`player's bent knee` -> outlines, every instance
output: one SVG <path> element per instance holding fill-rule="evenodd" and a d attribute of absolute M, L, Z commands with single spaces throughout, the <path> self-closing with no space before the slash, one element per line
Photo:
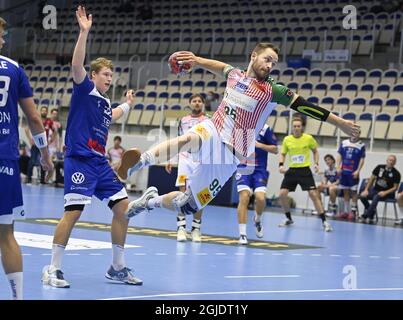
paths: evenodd
<path fill-rule="evenodd" d="M 187 192 L 178 192 L 178 193 L 172 200 L 172 204 L 175 210 L 184 214 L 195 214 L 198 210 L 196 203 L 194 200 L 193 196 L 190 191 L 190 190 L 185 191 Z"/>

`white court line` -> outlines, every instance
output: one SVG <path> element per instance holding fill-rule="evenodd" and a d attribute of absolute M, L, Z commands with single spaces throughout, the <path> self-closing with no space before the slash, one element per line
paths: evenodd
<path fill-rule="evenodd" d="M 31 256 L 32 254 L 27 253 L 23 253 L 22 256 Z"/>
<path fill-rule="evenodd" d="M 380 256 L 369 256 L 369 258 L 380 258 Z"/>
<path fill-rule="evenodd" d="M 358 255 L 349 255 L 349 257 L 355 258 L 359 258 L 362 256 Z"/>
<path fill-rule="evenodd" d="M 208 254 L 206 253 L 196 253 L 196 255 L 205 256 Z"/>
<path fill-rule="evenodd" d="M 336 257 L 341 257 L 341 255 L 333 254 L 332 254 L 329 256 Z"/>
<path fill-rule="evenodd" d="M 234 254 L 234 255 L 243 256 L 245 255 L 245 253 L 241 253 L 237 252 L 235 253 Z"/>
<path fill-rule="evenodd" d="M 301 276 L 299 275 L 267 275 L 261 276 L 255 275 L 257 276 L 250 275 L 252 276 L 224 276 L 224 278 L 229 278 L 233 279 L 240 278 L 296 278 Z"/>
<path fill-rule="evenodd" d="M 186 253 L 179 252 L 175 254 L 179 256 L 184 256 L 188 254 Z"/>
<path fill-rule="evenodd" d="M 167 253 L 155 253 L 155 255 L 160 256 L 167 256 Z"/>
<path fill-rule="evenodd" d="M 323 255 L 320 254 L 311 254 L 311 256 L 313 256 L 318 257 Z"/>
<path fill-rule="evenodd" d="M 277 256 L 281 256 L 284 254 L 282 253 L 272 253 L 272 255 Z"/>
<path fill-rule="evenodd" d="M 144 256 L 147 254 L 145 253 L 135 253 L 133 255 L 140 256 Z"/>
<path fill-rule="evenodd" d="M 53 254 L 51 253 L 43 253 L 40 255 L 45 256 L 50 256 Z"/>
<path fill-rule="evenodd" d="M 219 253 L 214 253 L 217 255 L 228 255 L 226 253 L 218 252 Z"/>
<path fill-rule="evenodd" d="M 391 259 L 400 259 L 400 257 L 394 256 L 391 256 L 387 258 Z"/>
<path fill-rule="evenodd" d="M 255 252 L 251 254 L 254 255 L 260 255 L 260 256 L 265 254 L 260 252 Z"/>
<path fill-rule="evenodd" d="M 66 253 L 66 256 L 77 256 L 81 254 L 78 253 Z"/>
<path fill-rule="evenodd" d="M 142 299 L 164 297 L 194 296 L 203 295 L 207 296 L 210 295 L 225 295 L 248 294 L 252 294 L 289 293 L 309 293 L 332 292 L 351 292 L 374 291 L 403 291 L 403 288 L 363 288 L 359 289 L 323 289 L 301 290 L 283 290 L 253 291 L 241 291 L 207 292 L 200 292 L 178 293 L 170 293 L 151 295 L 136 296 L 120 297 L 111 298 L 97 299 L 98 300 L 112 300 L 135 299 Z"/>
<path fill-rule="evenodd" d="M 94 256 L 100 256 L 104 254 L 100 253 L 89 253 L 89 255 Z"/>
<path fill-rule="evenodd" d="M 298 253 L 294 253 L 291 255 L 296 256 L 301 256 L 304 254 Z"/>

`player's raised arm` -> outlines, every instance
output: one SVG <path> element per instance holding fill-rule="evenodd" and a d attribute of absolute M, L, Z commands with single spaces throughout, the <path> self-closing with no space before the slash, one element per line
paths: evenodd
<path fill-rule="evenodd" d="M 76 13 L 77 20 L 80 27 L 80 31 L 79 35 L 74 51 L 72 59 L 72 73 L 73 79 L 76 84 L 80 84 L 84 79 L 86 75 L 86 71 L 84 67 L 84 64 L 86 52 L 86 44 L 89 32 L 92 25 L 92 15 L 87 16 L 84 6 L 78 6 Z"/>
<path fill-rule="evenodd" d="M 184 64 L 188 63 L 189 64 L 193 67 L 197 66 L 208 70 L 218 75 L 222 76 L 225 68 L 230 65 L 223 62 L 216 60 L 203 58 L 195 55 L 195 54 L 189 51 L 179 51 L 177 52 L 176 53 L 176 58 L 179 64 L 183 63 Z"/>

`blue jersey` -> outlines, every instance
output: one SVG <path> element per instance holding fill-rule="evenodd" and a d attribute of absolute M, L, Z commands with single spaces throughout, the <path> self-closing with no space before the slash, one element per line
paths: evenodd
<path fill-rule="evenodd" d="M 66 143 L 66 156 L 104 157 L 105 155 L 105 148 L 108 136 L 108 131 L 112 118 L 112 110 L 110 100 L 99 92 L 96 88 L 94 83 L 86 76 L 80 84 L 73 84 L 73 92 L 71 100 L 70 109 L 67 123 L 65 145 Z"/>
<path fill-rule="evenodd" d="M 342 174 L 348 174 L 352 173 L 357 170 L 360 160 L 365 157 L 365 144 L 360 141 L 352 143 L 349 138 L 343 141 L 338 150 L 338 152 L 341 156 L 342 160 L 341 164 L 342 168 Z"/>
<path fill-rule="evenodd" d="M 17 160 L 19 157 L 19 144 L 18 121 L 18 100 L 34 96 L 27 77 L 25 73 L 18 63 L 6 57 L 0 55 L 0 159 Z"/>
<path fill-rule="evenodd" d="M 259 134 L 256 140 L 261 143 L 268 145 L 277 145 L 277 139 L 274 133 L 270 127 L 266 124 L 264 126 L 259 133 Z M 268 152 L 260 148 L 255 147 L 255 155 L 256 167 L 262 168 L 262 169 L 266 170 L 267 166 Z"/>

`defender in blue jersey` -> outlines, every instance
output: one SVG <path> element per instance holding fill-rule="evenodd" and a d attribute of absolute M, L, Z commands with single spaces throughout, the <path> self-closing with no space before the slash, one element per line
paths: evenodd
<path fill-rule="evenodd" d="M 66 148 L 66 155 L 64 163 L 64 214 L 56 228 L 53 241 L 52 256 L 51 264 L 43 269 L 42 283 L 55 287 L 69 287 L 69 283 L 64 279 L 61 269 L 61 260 L 71 232 L 76 222 L 80 217 L 85 205 L 90 204 L 93 195 L 99 199 L 107 202 L 109 207 L 113 212 L 111 231 L 112 237 L 112 249 L 113 257 L 111 266 L 105 275 L 108 279 L 134 285 L 141 285 L 142 281 L 134 276 L 131 271 L 126 265 L 124 258 L 124 246 L 127 232 L 128 222 L 124 214 L 128 207 L 128 198 L 124 186 L 119 180 L 108 163 L 105 153 L 105 148 L 108 136 L 108 130 L 111 123 L 130 111 L 130 106 L 134 101 L 133 93 L 130 89 L 127 94 L 127 102 L 112 110 L 110 101 L 106 94 L 112 82 L 112 61 L 103 58 L 99 58 L 91 62 L 90 71 L 91 79 L 87 76 L 84 66 L 85 53 L 87 37 L 92 24 L 92 16 L 87 17 L 84 7 L 79 6 L 76 12 L 80 32 L 72 59 L 73 91 L 67 124 L 65 144 Z"/>
<path fill-rule="evenodd" d="M 359 136 L 357 137 L 353 137 L 349 139 L 343 140 L 338 150 L 337 161 L 337 166 L 340 177 L 340 183 L 339 188 L 343 190 L 344 198 L 344 212 L 340 213 L 338 217 L 343 219 L 354 220 L 357 216 L 358 209 L 357 205 L 358 197 L 357 191 L 359 182 L 359 174 L 364 164 L 366 154 L 365 153 L 365 144 L 359 140 Z M 350 208 L 350 190 L 351 194 L 352 203 Z"/>
<path fill-rule="evenodd" d="M 23 299 L 23 275 L 22 258 L 19 247 L 14 237 L 13 231 L 15 218 L 24 218 L 23 204 L 19 165 L 19 143 L 18 120 L 18 105 L 19 103 L 26 117 L 36 145 L 41 153 L 41 163 L 45 170 L 52 170 L 53 166 L 48 151 L 45 131 L 39 114 L 34 103 L 32 91 L 26 75 L 18 63 L 6 57 L 0 55 L 0 196 L 0 246 L 3 268 L 10 283 L 12 299 Z M 3 38 L 6 24 L 5 20 L 0 17 L 0 50 L 5 42 Z"/>
<path fill-rule="evenodd" d="M 254 220 L 257 238 L 263 238 L 262 215 L 263 211 L 266 205 L 266 192 L 269 175 L 267 168 L 268 153 L 278 154 L 277 138 L 269 126 L 266 123 L 257 137 L 256 142 L 255 153 L 251 156 L 252 160 L 246 160 L 246 163 L 242 163 L 238 166 L 236 175 L 237 185 L 237 190 L 239 194 L 239 201 L 237 211 L 238 215 L 239 231 L 240 236 L 239 240 L 239 244 L 246 245 L 248 244 L 246 228 L 248 213 L 248 204 L 253 193 L 255 197 L 255 211 Z"/>

